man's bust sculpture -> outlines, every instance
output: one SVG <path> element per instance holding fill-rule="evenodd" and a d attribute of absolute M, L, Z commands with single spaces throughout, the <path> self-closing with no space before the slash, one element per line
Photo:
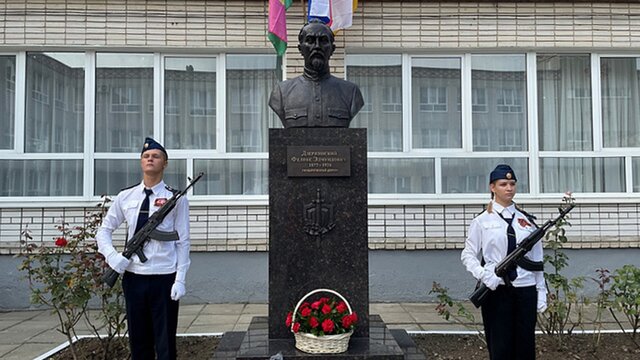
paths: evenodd
<path fill-rule="evenodd" d="M 349 123 L 364 105 L 363 97 L 358 87 L 353 83 L 331 76 L 329 69 L 329 59 L 335 50 L 334 37 L 330 27 L 318 20 L 313 20 L 302 27 L 298 37 L 299 41 L 298 49 L 304 58 L 304 74 L 295 78 L 281 82 L 273 90 L 268 104 L 280 118 L 285 128 L 298 127 L 349 127 Z"/>

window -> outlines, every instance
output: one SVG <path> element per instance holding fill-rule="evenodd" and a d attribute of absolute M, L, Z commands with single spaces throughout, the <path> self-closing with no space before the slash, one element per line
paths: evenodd
<path fill-rule="evenodd" d="M 523 110 L 523 103 L 522 105 L 523 95 L 521 89 L 502 89 L 498 91 L 497 104 L 497 111 L 501 113 L 521 113 Z"/>
<path fill-rule="evenodd" d="M 100 196 L 104 194 L 116 194 L 122 189 L 137 184 L 141 182 L 141 167 L 139 159 L 95 159 L 94 196 Z M 178 189 L 182 189 L 187 186 L 186 181 L 186 161 L 182 160 L 171 159 L 170 167 L 169 165 L 164 174 L 164 182 L 171 187 Z"/>
<path fill-rule="evenodd" d="M 83 165 L 81 160 L 0 160 L 0 169 L 2 169 L 2 176 L 0 176 L 0 196 L 16 197 L 61 196 L 78 196 L 82 195 L 83 183 Z"/>
<path fill-rule="evenodd" d="M 425 112 L 447 112 L 447 89 L 443 87 L 420 87 L 420 111 Z"/>
<path fill-rule="evenodd" d="M 351 55 L 346 58 L 347 68 L 347 79 L 359 86 L 365 102 L 364 106 L 352 121 L 349 127 L 362 128 L 367 128 L 368 142 L 368 151 L 374 151 L 395 152 L 402 151 L 402 127 L 401 57 L 397 55 L 382 55 L 373 57 L 365 55 Z"/>
<path fill-rule="evenodd" d="M 629 57 L 627 58 L 601 58 L 601 84 L 602 106 L 603 136 L 603 146 L 608 147 L 640 147 L 640 97 L 640 57 L 635 58 Z"/>
<path fill-rule="evenodd" d="M 489 172 L 499 164 L 509 164 L 513 169 L 518 180 L 517 185 L 518 193 L 529 193 L 528 159 L 524 158 L 444 158 L 442 161 L 442 192 L 446 194 L 465 193 L 489 193 Z"/>
<path fill-rule="evenodd" d="M 201 57 L 197 58 L 166 57 L 164 73 L 164 113 L 165 147 L 172 149 L 216 149 L 217 114 L 216 103 L 216 87 L 217 75 L 216 70 L 217 62 L 216 58 Z"/>
<path fill-rule="evenodd" d="M 538 117 L 539 129 L 539 146 L 542 151 L 587 151 L 593 149 L 592 140 L 592 121 L 590 65 L 590 56 L 584 55 L 539 54 L 537 58 Z"/>
<path fill-rule="evenodd" d="M 140 140 L 153 133 L 153 113 L 146 111 L 153 103 L 153 54 L 132 54 L 98 53 L 96 57 L 96 93 L 95 100 L 96 104 L 95 121 L 95 152 L 138 152 L 140 148 Z"/>
<path fill-rule="evenodd" d="M 76 111 L 84 109 L 84 83 L 85 79 L 84 62 L 84 55 L 80 53 L 29 53 L 27 57 L 26 86 L 31 95 L 26 97 L 25 142 L 25 151 L 36 153 L 82 153 L 84 146 L 84 111 Z"/>
<path fill-rule="evenodd" d="M 228 66 L 226 75 L 227 101 L 227 152 L 267 152 L 268 140 L 268 128 L 281 127 L 279 119 L 269 107 L 268 103 L 271 91 L 279 81 L 280 77 L 276 70 L 276 57 L 272 55 L 227 55 L 227 62 Z"/>
<path fill-rule="evenodd" d="M 391 86 L 383 88 L 382 97 L 382 111 L 388 113 L 402 113 L 402 92 L 400 86 Z"/>
<path fill-rule="evenodd" d="M 223 160 L 196 160 L 194 163 L 194 173 L 204 172 L 208 175 L 202 179 L 194 189 L 194 194 L 199 195 L 263 195 L 268 193 L 268 161 L 261 159 L 249 159 L 233 160 L 225 159 Z"/>
<path fill-rule="evenodd" d="M 16 68 L 16 60 L 14 56 L 0 56 L 0 67 L 3 71 L 0 72 L 0 128 L 3 129 L 0 133 L 0 149 L 12 149 L 14 146 L 14 133 L 15 111 L 15 90 Z"/>
<path fill-rule="evenodd" d="M 359 86 L 366 104 L 353 120 L 350 127 L 367 127 L 369 192 L 374 201 L 402 201 L 484 199 L 488 192 L 488 172 L 499 163 L 510 163 L 518 175 L 518 189 L 525 199 L 548 198 L 569 190 L 586 194 L 586 198 L 626 198 L 640 193 L 640 55 L 576 54 L 498 54 L 420 55 L 414 54 L 346 54 L 346 77 Z M 273 54 L 244 54 L 186 55 L 161 53 L 29 52 L 0 55 L 0 127 L 0 202 L 37 201 L 89 201 L 103 194 L 115 195 L 121 188 L 140 182 L 139 154 L 144 137 L 152 136 L 169 150 L 170 164 L 165 181 L 176 188 L 186 187 L 186 178 L 204 170 L 208 175 L 193 190 L 198 199 L 265 200 L 268 190 L 268 129 L 282 127 L 278 117 L 267 107 L 270 93 L 281 77 Z M 537 119 L 528 120 L 528 114 L 537 114 Z M 85 66 L 95 63 L 95 71 Z"/>
<path fill-rule="evenodd" d="M 462 148 L 462 120 L 461 113 L 453 106 L 448 106 L 448 98 L 456 99 L 461 98 L 461 60 L 457 58 L 414 58 L 412 62 L 412 102 L 413 148 Z"/>
<path fill-rule="evenodd" d="M 567 191 L 591 193 L 598 192 L 625 192 L 625 176 L 624 159 L 617 157 L 605 158 L 542 158 L 540 167 L 542 191 L 546 193 L 562 193 Z"/>
<path fill-rule="evenodd" d="M 417 193 L 435 193 L 435 184 L 434 180 L 435 176 L 433 159 L 405 159 L 393 158 L 375 159 L 369 158 L 368 163 L 369 193 Z"/>
<path fill-rule="evenodd" d="M 472 125 L 474 133 L 481 129 L 487 130 L 491 134 L 495 129 L 510 128 L 515 133 L 520 135 L 519 139 L 510 143 L 517 144 L 517 148 L 504 143 L 506 137 L 500 136 L 490 137 L 488 147 L 474 148 L 475 151 L 501 151 L 505 149 L 512 151 L 527 151 L 527 120 L 524 108 L 526 104 L 526 86 L 525 55 L 504 55 L 472 55 L 472 89 L 484 89 L 486 90 L 472 92 L 472 104 L 488 104 L 487 112 L 474 111 L 472 115 Z"/>

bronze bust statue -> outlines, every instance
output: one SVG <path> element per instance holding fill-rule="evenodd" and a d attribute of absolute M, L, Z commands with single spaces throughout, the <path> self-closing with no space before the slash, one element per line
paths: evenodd
<path fill-rule="evenodd" d="M 364 105 L 363 97 L 357 85 L 351 82 L 331 76 L 329 69 L 329 59 L 335 49 L 334 36 L 329 26 L 318 20 L 312 20 L 303 26 L 298 36 L 299 42 L 298 48 L 304 59 L 304 75 L 279 83 L 273 90 L 268 104 L 279 117 L 285 128 L 298 127 L 349 127 L 350 122 Z"/>

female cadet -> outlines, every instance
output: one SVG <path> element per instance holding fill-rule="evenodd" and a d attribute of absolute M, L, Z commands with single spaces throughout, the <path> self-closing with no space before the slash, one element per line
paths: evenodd
<path fill-rule="evenodd" d="M 542 270 L 543 251 L 541 240 L 526 255 L 525 261 L 519 262 L 517 267 L 510 270 L 508 275 L 503 278 L 498 277 L 494 271 L 497 264 L 536 228 L 532 216 L 517 208 L 512 200 L 516 193 L 516 176 L 509 165 L 500 164 L 490 174 L 489 186 L 492 198 L 486 210 L 472 220 L 461 256 L 462 263 L 475 278 L 485 284 L 491 291 L 481 309 L 486 339 L 491 360 L 535 359 L 535 337 L 536 311 L 543 312 L 546 308 L 547 292 Z"/>

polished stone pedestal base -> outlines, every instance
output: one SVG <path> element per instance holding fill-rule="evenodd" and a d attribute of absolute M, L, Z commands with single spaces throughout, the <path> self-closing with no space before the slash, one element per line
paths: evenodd
<path fill-rule="evenodd" d="M 243 360 L 272 359 L 311 359 L 322 360 L 337 359 L 342 360 L 365 359 L 381 359 L 396 360 L 409 359 L 414 360 L 425 359 L 424 355 L 418 350 L 411 339 L 404 330 L 389 330 L 378 315 L 371 315 L 369 321 L 369 338 L 351 338 L 347 352 L 339 354 L 307 354 L 295 348 L 295 343 L 293 339 L 268 339 L 268 317 L 254 317 L 247 332 L 227 332 L 223 337 L 212 359 L 238 359 Z"/>

